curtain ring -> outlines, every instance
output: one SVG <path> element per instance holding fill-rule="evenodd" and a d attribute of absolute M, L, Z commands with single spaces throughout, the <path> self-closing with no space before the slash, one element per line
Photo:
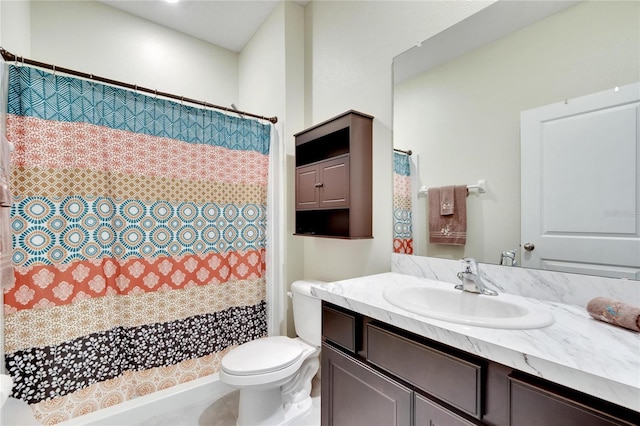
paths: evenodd
<path fill-rule="evenodd" d="M 52 65 L 54 78 L 56 75 L 56 67 L 57 66 L 53 65 Z"/>

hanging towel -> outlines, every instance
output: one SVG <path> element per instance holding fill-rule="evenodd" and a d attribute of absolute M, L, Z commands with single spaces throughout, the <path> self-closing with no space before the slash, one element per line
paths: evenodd
<path fill-rule="evenodd" d="M 448 192 L 443 188 L 430 188 L 428 192 L 429 239 L 429 243 L 455 245 L 465 245 L 466 241 L 466 203 L 467 189 L 466 185 L 458 185 L 453 187 L 453 210 L 452 214 L 443 215 L 442 211 L 448 211 L 448 209 L 443 209 L 442 194 Z"/>
<path fill-rule="evenodd" d="M 455 202 L 454 193 L 455 186 L 445 186 L 439 188 L 440 200 L 440 215 L 443 216 L 454 215 Z"/>

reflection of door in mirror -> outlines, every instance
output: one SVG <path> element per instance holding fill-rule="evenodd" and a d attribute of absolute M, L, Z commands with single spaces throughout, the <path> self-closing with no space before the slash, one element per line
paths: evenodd
<path fill-rule="evenodd" d="M 525 111 L 521 115 L 521 141 L 522 163 L 522 241 L 526 242 L 522 260 L 523 266 L 622 278 L 640 279 L 640 144 L 640 82 L 625 86 Z"/>
<path fill-rule="evenodd" d="M 414 250 L 418 255 L 449 258 L 472 257 L 481 262 L 498 263 L 502 251 L 517 249 L 517 262 L 522 262 L 521 238 L 520 113 L 526 110 L 640 81 L 640 2 L 610 1 L 606 2 L 580 2 L 499 39 L 394 83 L 394 146 L 412 150 L 419 159 L 420 179 L 419 186 L 433 187 L 474 183 L 485 178 L 488 184 L 487 192 L 480 197 L 470 196 L 467 200 L 467 244 L 453 254 L 449 247 L 427 244 L 426 228 L 421 234 L 414 228 L 414 249 L 423 241 L 424 250 Z M 413 207 L 413 224 L 427 224 L 426 199 L 422 197 Z M 461 32 L 465 39 L 474 39 L 480 27 L 476 26 L 471 32 Z M 428 40 L 412 52 L 430 47 Z M 496 2 L 514 6 L 521 2 Z M 448 46 L 437 45 L 437 50 L 447 50 Z M 522 2 L 531 4 L 548 2 Z"/>

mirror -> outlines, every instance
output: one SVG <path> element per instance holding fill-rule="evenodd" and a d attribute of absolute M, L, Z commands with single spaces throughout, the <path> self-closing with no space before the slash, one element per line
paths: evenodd
<path fill-rule="evenodd" d="M 467 240 L 464 246 L 428 244 L 427 197 L 418 197 L 414 186 L 412 193 L 413 252 L 418 255 L 456 259 L 468 256 L 485 263 L 499 263 L 502 251 L 515 250 L 519 265 L 522 258 L 520 235 L 521 220 L 520 115 L 522 111 L 587 95 L 640 81 L 640 3 L 627 1 L 581 2 L 498 1 L 479 12 L 394 58 L 394 91 L 393 120 L 394 148 L 412 151 L 411 160 L 418 167 L 413 176 L 416 187 L 437 187 L 446 185 L 477 184 L 480 179 L 486 180 L 487 189 L 484 194 L 470 193 L 467 199 Z M 640 187 L 640 182 L 628 182 L 629 186 Z M 640 214 L 635 213 L 640 229 Z"/>

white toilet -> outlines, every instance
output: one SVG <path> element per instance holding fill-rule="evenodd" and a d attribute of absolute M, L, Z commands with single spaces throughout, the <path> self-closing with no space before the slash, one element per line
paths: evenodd
<path fill-rule="evenodd" d="M 240 390 L 237 426 L 272 425 L 285 425 L 307 414 L 312 408 L 310 393 L 312 380 L 319 368 L 319 357 L 321 342 L 321 300 L 310 294 L 311 285 L 320 281 L 297 281 L 291 284 L 291 293 L 296 334 L 300 337 L 292 338 L 284 336 L 267 337 L 251 341 L 236 347 L 223 357 L 219 374 L 221 381 Z"/>

